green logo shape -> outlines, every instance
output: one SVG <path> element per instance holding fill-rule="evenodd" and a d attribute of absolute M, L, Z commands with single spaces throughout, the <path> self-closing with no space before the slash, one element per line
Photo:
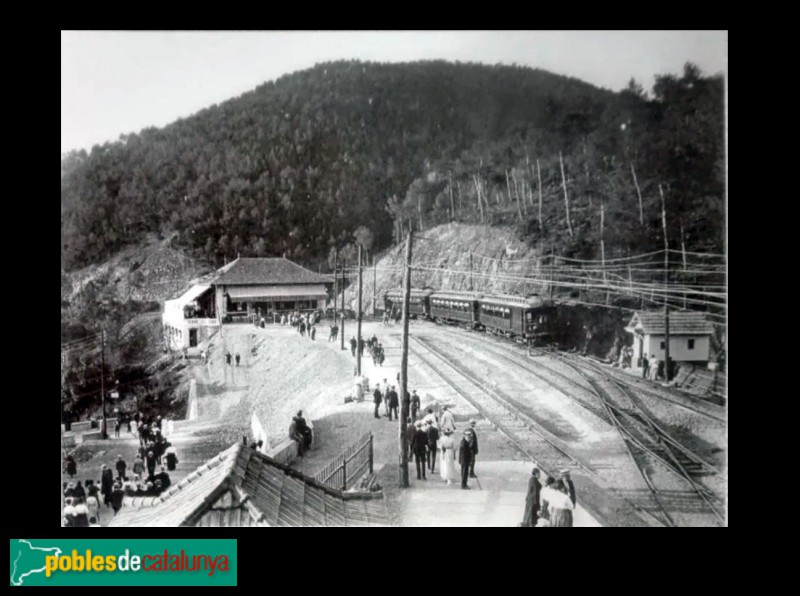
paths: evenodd
<path fill-rule="evenodd" d="M 237 540 L 231 539 L 11 539 L 10 544 L 10 586 L 237 586 Z"/>

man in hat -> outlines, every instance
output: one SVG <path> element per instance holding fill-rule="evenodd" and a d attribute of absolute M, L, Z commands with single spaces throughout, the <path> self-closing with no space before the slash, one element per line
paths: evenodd
<path fill-rule="evenodd" d="M 118 473 L 118 477 L 122 480 L 125 476 L 126 468 L 127 466 L 124 460 L 122 455 L 120 454 L 117 459 L 115 466 Z"/>
<path fill-rule="evenodd" d="M 410 399 L 411 415 L 412 420 L 416 420 L 418 410 L 420 410 L 421 402 L 416 390 L 413 390 L 412 395 Z"/>
<path fill-rule="evenodd" d="M 410 449 L 414 456 L 417 472 L 417 479 L 427 480 L 426 475 L 427 460 L 426 462 L 428 443 L 428 436 L 424 429 L 421 421 L 417 421 L 414 425 L 415 431 L 411 442 Z"/>
<path fill-rule="evenodd" d="M 475 460 L 478 453 L 478 439 L 477 434 L 475 429 L 477 422 L 473 418 L 470 422 L 470 427 L 472 431 L 474 439 L 474 454 L 470 468 L 470 478 L 476 478 L 474 468 L 475 464 Z"/>
<path fill-rule="evenodd" d="M 524 515 L 522 523 L 522 527 L 536 527 L 538 522 L 539 515 L 541 484 L 539 480 L 540 471 L 537 465 L 534 465 L 529 482 Z"/>
<path fill-rule="evenodd" d="M 113 490 L 113 485 L 114 483 L 112 470 L 108 468 L 106 464 L 102 464 L 101 469 L 101 491 L 103 495 L 104 504 L 110 507 L 111 501 L 111 497 Z"/>
<path fill-rule="evenodd" d="M 475 443 L 474 432 L 471 428 L 467 428 L 464 432 L 459 449 L 459 463 L 461 466 L 461 474 L 462 478 L 461 489 L 470 489 L 468 483 L 469 469 L 473 462 L 475 454 Z"/>
<path fill-rule="evenodd" d="M 574 484 L 570 477 L 570 469 L 562 469 L 560 472 L 561 480 L 563 480 L 564 486 L 567 488 L 569 497 L 574 507 L 576 504 L 576 494 Z"/>
<path fill-rule="evenodd" d="M 374 408 L 374 418 L 380 418 L 379 409 L 381 403 L 383 398 L 380 389 L 376 384 L 373 394 Z"/>
<path fill-rule="evenodd" d="M 435 472 L 436 455 L 438 447 L 439 435 L 438 429 L 431 420 L 428 419 L 423 421 L 428 440 L 427 463 L 432 474 Z"/>
<path fill-rule="evenodd" d="M 451 432 L 455 431 L 456 427 L 453 414 L 449 410 L 447 405 L 442 405 L 442 414 L 439 427 L 441 431 L 448 430 Z"/>
<path fill-rule="evenodd" d="M 388 393 L 389 407 L 389 420 L 392 421 L 392 417 L 393 413 L 396 419 L 398 416 L 399 400 L 398 395 L 394 388 L 395 387 L 391 385 Z"/>

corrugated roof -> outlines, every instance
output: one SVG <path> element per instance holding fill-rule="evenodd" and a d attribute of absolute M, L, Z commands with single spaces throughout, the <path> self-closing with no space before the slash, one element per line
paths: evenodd
<path fill-rule="evenodd" d="M 315 273 L 285 258 L 241 258 L 228 265 L 226 270 L 219 275 L 214 282 L 217 285 L 288 284 L 305 284 L 334 283 L 331 277 Z"/>
<path fill-rule="evenodd" d="M 189 304 L 205 292 L 209 290 L 212 286 L 205 284 L 202 284 L 193 286 L 183 294 L 177 298 L 166 301 L 169 302 L 174 302 L 183 305 Z"/>
<path fill-rule="evenodd" d="M 433 298 L 447 299 L 454 300 L 479 300 L 482 296 L 482 294 L 476 292 L 462 291 L 437 291 L 430 296 Z"/>
<path fill-rule="evenodd" d="M 125 505 L 109 526 L 173 527 L 180 526 L 347 526 L 356 525 L 381 526 L 390 525 L 390 517 L 382 493 L 344 493 L 321 484 L 255 450 L 237 443 L 208 462 L 159 497 L 139 499 L 126 499 Z"/>
<path fill-rule="evenodd" d="M 553 306 L 553 302 L 547 299 L 543 299 L 537 295 L 531 295 L 526 297 L 509 295 L 484 295 L 479 301 L 483 303 L 507 306 L 516 306 L 536 308 L 548 306 Z"/>
<path fill-rule="evenodd" d="M 704 313 L 695 311 L 670 311 L 670 335 L 709 335 L 713 333 L 713 325 L 706 320 Z M 633 330 L 652 335 L 665 335 L 665 317 L 663 312 L 636 312 L 628 325 L 628 330 Z"/>

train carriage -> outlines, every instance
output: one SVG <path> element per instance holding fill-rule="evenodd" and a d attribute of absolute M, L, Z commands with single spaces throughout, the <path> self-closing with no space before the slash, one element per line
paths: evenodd
<path fill-rule="evenodd" d="M 488 332 L 498 334 L 532 343 L 551 341 L 556 321 L 556 311 L 553 302 L 535 295 L 524 297 L 505 295 L 486 295 L 479 300 L 480 323 Z"/>
<path fill-rule="evenodd" d="M 411 318 L 430 318 L 430 303 L 429 298 L 434 291 L 431 289 L 410 289 L 409 314 Z M 386 312 L 390 313 L 394 312 L 398 313 L 402 313 L 403 297 L 403 292 L 400 288 L 399 290 L 390 290 L 384 294 L 384 303 Z"/>
<path fill-rule="evenodd" d="M 479 324 L 478 302 L 482 295 L 474 292 L 435 292 L 430 295 L 430 316 L 435 320 L 443 322 L 460 323 L 473 327 Z"/>

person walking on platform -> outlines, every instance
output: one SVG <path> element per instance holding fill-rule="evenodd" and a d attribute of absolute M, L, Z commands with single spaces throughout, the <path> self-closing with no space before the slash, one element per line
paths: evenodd
<path fill-rule="evenodd" d="M 352 357 L 356 358 L 354 357 L 356 356 L 355 351 L 357 346 L 357 342 L 355 338 L 351 336 L 351 340 L 349 342 L 351 349 L 351 351 Z"/>
<path fill-rule="evenodd" d="M 417 473 L 417 479 L 426 480 L 427 454 L 428 436 L 424 429 L 421 421 L 417 421 L 414 426 L 415 430 L 413 437 L 411 441 L 410 449 L 414 456 Z"/>
<path fill-rule="evenodd" d="M 453 431 L 448 429 L 444 431 L 440 442 L 441 454 L 440 476 L 448 485 L 457 480 L 458 476 L 455 467 L 455 441 L 453 437 Z"/>
<path fill-rule="evenodd" d="M 439 439 L 439 432 L 437 427 L 429 420 L 423 422 L 425 426 L 426 433 L 428 438 L 427 463 L 431 473 L 435 473 L 435 467 L 437 450 L 437 446 Z"/>
<path fill-rule="evenodd" d="M 120 454 L 117 459 L 115 466 L 118 473 L 118 477 L 121 479 L 124 479 L 127 466 L 126 462 L 124 460 L 122 455 Z"/>
<path fill-rule="evenodd" d="M 72 478 L 77 474 L 77 468 L 75 460 L 72 455 L 66 455 L 64 462 L 64 469 L 68 475 Z"/>
<path fill-rule="evenodd" d="M 474 460 L 475 450 L 474 433 L 470 427 L 465 430 L 459 449 L 459 463 L 461 467 L 461 489 L 470 489 L 468 483 L 469 469 Z"/>
<path fill-rule="evenodd" d="M 456 427 L 453 414 L 449 410 L 447 405 L 443 405 L 441 418 L 439 426 L 441 431 L 449 430 L 452 433 L 456 431 Z"/>
<path fill-rule="evenodd" d="M 392 421 L 392 414 L 397 419 L 399 415 L 398 412 L 399 404 L 399 400 L 398 395 L 393 386 L 390 386 L 389 393 L 389 420 Z"/>
<path fill-rule="evenodd" d="M 388 397 L 390 388 L 388 384 L 387 379 L 383 379 L 383 397 L 384 409 L 384 413 L 388 418 L 389 412 L 389 403 Z"/>
<path fill-rule="evenodd" d="M 539 480 L 540 472 L 538 466 L 534 466 L 529 481 L 524 515 L 522 523 L 522 527 L 536 527 L 539 519 L 539 513 L 541 493 L 542 486 Z"/>
<path fill-rule="evenodd" d="M 374 418 L 380 418 L 379 409 L 380 405 L 382 401 L 382 397 L 381 392 L 378 386 L 376 386 L 373 393 L 374 409 Z"/>
<path fill-rule="evenodd" d="M 416 421 L 418 412 L 421 406 L 420 399 L 418 395 L 416 390 L 414 390 L 411 397 L 410 401 L 411 413 L 411 417 L 413 421 Z"/>
<path fill-rule="evenodd" d="M 479 451 L 478 448 L 478 439 L 477 434 L 475 428 L 477 423 L 473 418 L 470 422 L 470 427 L 472 431 L 474 442 L 474 453 L 470 467 L 470 478 L 477 478 L 474 470 L 476 457 Z"/>

